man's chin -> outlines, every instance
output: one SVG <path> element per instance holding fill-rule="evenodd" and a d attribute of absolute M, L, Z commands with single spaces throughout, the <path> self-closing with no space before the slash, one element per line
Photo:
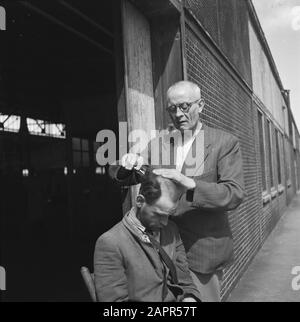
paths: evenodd
<path fill-rule="evenodd" d="M 186 127 L 187 127 L 185 122 L 177 124 L 177 127 L 179 130 L 186 129 Z"/>
<path fill-rule="evenodd" d="M 181 125 L 179 128 L 180 131 L 183 132 L 190 130 L 188 126 L 186 125 Z"/>

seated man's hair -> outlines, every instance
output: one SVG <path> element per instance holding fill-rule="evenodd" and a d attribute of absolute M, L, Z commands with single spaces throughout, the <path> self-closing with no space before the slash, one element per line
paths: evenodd
<path fill-rule="evenodd" d="M 180 196 L 180 192 L 176 184 L 171 180 L 157 175 L 153 173 L 151 168 L 148 168 L 145 174 L 141 179 L 141 186 L 139 192 L 139 194 L 143 195 L 147 204 L 152 204 L 160 198 L 162 194 L 162 190 L 161 187 L 164 186 L 165 190 L 167 190 L 170 198 L 174 201 L 178 200 Z"/>

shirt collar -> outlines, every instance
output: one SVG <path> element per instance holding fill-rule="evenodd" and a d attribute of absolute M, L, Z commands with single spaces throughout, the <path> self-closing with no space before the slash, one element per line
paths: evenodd
<path fill-rule="evenodd" d="M 132 230 L 138 235 L 140 239 L 144 242 L 150 243 L 149 237 L 148 236 L 146 232 L 146 228 L 145 228 L 137 217 L 136 214 L 136 210 L 133 206 L 126 216 L 126 218 L 124 218 L 129 225 Z M 152 236 L 157 240 L 159 241 L 160 237 L 160 231 L 153 231 L 153 232 Z"/>
<path fill-rule="evenodd" d="M 200 122 L 198 122 L 197 126 L 192 136 L 192 139 L 194 139 L 199 133 L 202 128 L 202 123 Z"/>
<path fill-rule="evenodd" d="M 137 218 L 136 214 L 136 210 L 133 206 L 129 212 L 128 217 L 128 218 L 130 222 L 133 226 L 134 227 L 143 232 L 144 233 L 146 229 L 142 224 L 138 218 Z"/>

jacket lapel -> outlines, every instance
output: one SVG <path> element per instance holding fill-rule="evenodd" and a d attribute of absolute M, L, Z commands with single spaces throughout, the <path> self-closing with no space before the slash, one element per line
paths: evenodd
<path fill-rule="evenodd" d="M 177 133 L 171 132 L 167 135 L 163 137 L 162 146 L 160 165 L 161 166 L 165 168 L 169 168 L 174 169 L 176 168 L 176 148 L 179 132 Z"/>
<path fill-rule="evenodd" d="M 205 125 L 204 126 L 203 128 L 204 132 L 204 143 L 205 147 L 204 164 L 204 169 L 202 170 L 206 171 L 209 158 L 208 158 L 211 153 L 212 149 L 212 138 L 210 130 L 210 128 Z"/>
<path fill-rule="evenodd" d="M 207 126 L 203 124 L 202 128 L 195 139 L 188 153 L 182 168 L 182 173 L 190 177 L 199 176 L 205 171 L 205 167 L 208 157 L 211 152 L 211 138 L 209 132 L 209 130 Z M 191 164 L 193 166 L 188 166 Z"/>

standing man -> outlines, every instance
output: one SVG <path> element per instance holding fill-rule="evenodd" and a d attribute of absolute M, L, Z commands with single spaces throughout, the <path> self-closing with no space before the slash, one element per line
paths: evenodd
<path fill-rule="evenodd" d="M 155 174 L 171 179 L 183 188 L 184 192 L 180 200 L 174 219 L 178 226 L 186 251 L 190 269 L 194 273 L 193 277 L 202 297 L 201 301 L 211 301 L 216 302 L 220 301 L 220 284 L 223 269 L 233 261 L 233 241 L 228 219 L 227 211 L 236 209 L 241 203 L 245 195 L 243 177 L 242 159 L 238 139 L 231 134 L 207 126 L 201 122 L 200 116 L 205 104 L 202 98 L 200 89 L 196 84 L 186 81 L 181 81 L 170 87 L 167 93 L 168 104 L 167 110 L 177 131 L 182 136 L 182 140 L 176 140 L 173 144 L 174 164 L 166 167 L 164 165 L 154 171 Z M 123 157 L 122 162 L 129 172 L 134 168 L 139 169 L 143 162 L 139 155 L 129 154 Z M 111 167 L 111 174 L 118 180 L 118 168 Z M 149 163 L 151 163 L 151 155 L 149 155 Z"/>

